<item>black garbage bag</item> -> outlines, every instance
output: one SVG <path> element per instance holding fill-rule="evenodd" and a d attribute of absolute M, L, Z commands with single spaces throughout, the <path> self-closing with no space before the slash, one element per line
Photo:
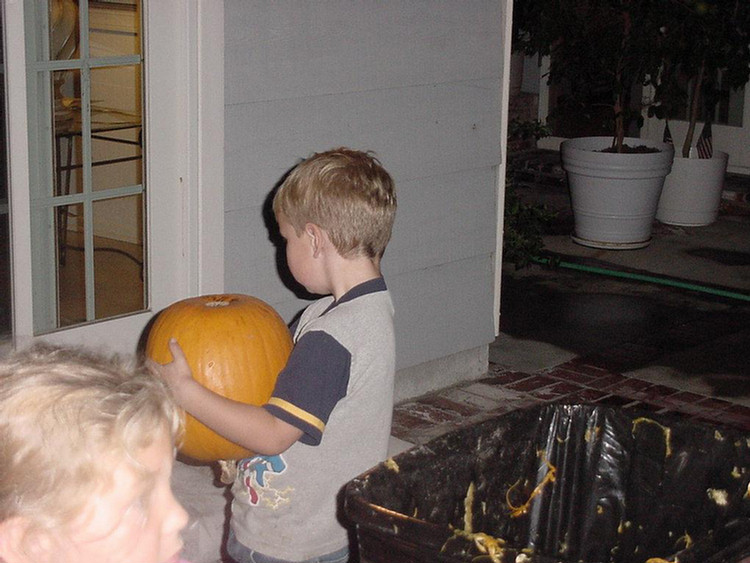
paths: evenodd
<path fill-rule="evenodd" d="M 448 434 L 398 455 L 350 482 L 345 489 L 345 512 L 356 525 L 362 561 L 398 563 L 421 561 L 519 563 L 583 562 L 587 563 L 734 562 L 750 555 L 750 435 L 732 429 L 704 424 L 678 417 L 589 405 L 550 405 L 514 412 Z"/>

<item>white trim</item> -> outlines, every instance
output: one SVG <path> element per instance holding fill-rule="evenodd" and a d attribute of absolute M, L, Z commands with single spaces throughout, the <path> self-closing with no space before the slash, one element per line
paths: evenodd
<path fill-rule="evenodd" d="M 170 80 L 174 86 L 171 100 L 149 98 L 150 127 L 159 128 L 158 120 L 166 120 L 165 126 L 177 124 L 179 145 L 155 147 L 147 141 L 147 162 L 156 162 L 163 153 L 170 154 L 174 169 L 159 169 L 159 177 L 150 177 L 147 185 L 165 188 L 150 191 L 150 197 L 169 197 L 173 206 L 178 193 L 181 205 L 168 220 L 177 221 L 179 236 L 168 253 L 157 256 L 150 252 L 150 259 L 173 262 L 175 271 L 174 288 L 165 288 L 167 294 L 151 294 L 152 308 L 155 312 L 179 298 L 223 291 L 223 202 L 224 198 L 223 155 L 223 2 L 196 0 L 151 0 L 153 13 L 146 13 L 146 25 L 159 30 L 157 34 L 146 34 L 153 41 L 146 49 L 154 52 L 161 48 L 168 48 L 173 57 L 168 60 L 161 56 L 160 65 L 146 65 L 150 73 L 146 80 Z M 149 217 L 151 232 L 155 232 L 163 217 Z M 159 10 L 154 10 L 157 1 Z"/>
<path fill-rule="evenodd" d="M 187 204 L 195 188 L 187 166 L 191 150 L 188 132 L 195 127 L 187 100 L 190 76 L 187 55 L 188 26 L 187 3 L 176 0 L 152 0 L 144 5 L 144 55 L 146 62 L 144 69 L 146 126 L 144 133 L 146 171 L 148 248 L 147 252 L 148 272 L 155 272 L 157 263 L 161 269 L 166 264 L 171 278 L 168 284 L 150 283 L 149 305 L 155 312 L 166 306 L 177 296 L 187 296 L 190 291 L 187 272 L 190 268 L 190 256 L 187 249 L 190 218 L 187 214 Z M 159 95 L 151 85 L 171 84 L 170 98 Z M 154 210 L 162 210 L 158 216 Z"/>
<path fill-rule="evenodd" d="M 493 319 L 495 336 L 499 335 L 500 325 L 501 291 L 503 252 L 504 220 L 505 194 L 506 186 L 505 178 L 507 163 L 507 137 L 509 113 L 511 59 L 512 18 L 513 3 L 509 0 L 502 2 L 502 22 L 503 26 L 502 59 L 503 63 L 500 80 L 500 109 L 501 113 L 500 134 L 500 163 L 497 170 L 497 178 L 496 199 L 497 203 L 496 214 L 496 238 L 493 270 L 494 268 L 493 303 Z"/>
<path fill-rule="evenodd" d="M 198 126 L 196 148 L 198 205 L 197 214 L 197 243 L 198 255 L 193 270 L 194 285 L 198 294 L 219 293 L 224 291 L 224 51 L 224 1 L 197 2 L 195 46 L 198 52 L 196 68 Z"/>
<path fill-rule="evenodd" d="M 23 347 L 31 340 L 33 332 L 32 301 L 30 202 L 28 196 L 28 189 L 24 190 L 16 187 L 29 185 L 26 89 L 25 39 L 23 13 L 23 2 L 19 0 L 5 0 L 5 33 L 8 119 L 9 161 L 8 165 L 10 185 L 9 198 L 11 209 L 11 242 L 13 305 L 13 347 Z M 12 81 L 10 77 L 23 77 Z"/>
<path fill-rule="evenodd" d="M 163 61 L 170 66 L 152 70 L 155 79 L 162 80 L 171 76 L 177 86 L 170 104 L 175 108 L 164 108 L 168 114 L 167 119 L 177 119 L 183 129 L 180 135 L 184 142 L 179 170 L 167 171 L 164 179 L 151 179 L 149 186 L 165 183 L 175 185 L 182 197 L 180 213 L 181 233 L 180 240 L 174 243 L 180 251 L 172 256 L 180 262 L 174 266 L 179 269 L 179 293 L 183 297 L 222 292 L 224 284 L 224 121 L 223 2 L 195 0 L 150 0 L 162 3 L 171 2 L 173 6 L 169 12 L 180 21 L 146 21 L 160 29 L 168 25 L 175 35 L 171 40 L 180 44 L 180 53 L 177 61 Z M 169 304 L 162 296 L 152 295 L 153 306 L 159 308 Z M 153 233 L 161 218 L 151 216 Z M 158 157 L 155 152 L 148 162 Z M 156 100 L 151 100 L 152 108 Z"/>

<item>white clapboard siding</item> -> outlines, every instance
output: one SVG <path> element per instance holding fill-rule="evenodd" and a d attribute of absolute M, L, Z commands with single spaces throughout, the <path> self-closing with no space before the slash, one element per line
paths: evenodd
<path fill-rule="evenodd" d="M 493 288 L 488 281 L 493 273 L 492 261 L 489 255 L 466 259 L 406 273 L 388 278 L 397 311 L 396 330 L 397 334 L 398 368 L 404 368 L 474 348 L 492 339 L 494 318 L 488 312 L 492 310 Z"/>
<path fill-rule="evenodd" d="M 225 126 L 225 154 L 227 191 L 224 208 L 231 210 L 257 204 L 294 164 L 311 153 L 342 145 L 375 151 L 397 182 L 442 175 L 452 172 L 496 165 L 499 159 L 499 83 L 495 80 L 481 80 L 373 91 L 268 101 L 227 107 Z"/>
<path fill-rule="evenodd" d="M 497 193 L 501 138 L 504 1 L 369 1 L 327 0 L 312 2 L 226 0 L 225 5 L 225 290 L 253 294 L 269 302 L 288 320 L 308 303 L 285 285 L 277 270 L 277 253 L 264 220 L 264 206 L 271 190 L 297 161 L 315 152 L 342 145 L 375 151 L 397 183 L 399 207 L 394 234 L 382 265 L 397 308 L 398 368 L 406 368 L 486 345 L 494 339 L 495 252 L 498 223 Z"/>
<path fill-rule="evenodd" d="M 387 0 L 350 1 L 346 0 L 301 1 L 297 0 L 225 0 L 226 104 L 231 105 L 252 102 L 361 91 L 408 87 L 499 76 L 501 65 L 501 31 L 503 26 L 500 0 L 494 0 Z"/>

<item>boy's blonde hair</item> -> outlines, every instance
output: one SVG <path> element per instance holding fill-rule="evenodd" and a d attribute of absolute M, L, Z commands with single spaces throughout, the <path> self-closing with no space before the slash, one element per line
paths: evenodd
<path fill-rule="evenodd" d="M 397 205 L 393 180 L 372 153 L 357 151 L 342 147 L 315 154 L 303 161 L 291 171 L 275 195 L 272 208 L 277 218 L 282 214 L 300 235 L 307 223 L 313 223 L 325 230 L 340 255 L 344 257 L 364 256 L 374 259 L 381 259 L 390 238 Z"/>
<path fill-rule="evenodd" d="M 66 349 L 42 345 L 16 354 L 0 363 L 0 522 L 15 517 L 24 517 L 31 525 L 29 533 L 51 531 L 69 521 L 82 512 L 92 493 L 104 486 L 115 486 L 109 481 L 116 463 L 129 463 L 138 472 L 146 470 L 136 460 L 137 453 L 165 433 L 175 441 L 181 428 L 181 413 L 173 402 L 165 384 L 143 365 L 128 364 L 115 357 L 109 358 L 78 349 Z"/>

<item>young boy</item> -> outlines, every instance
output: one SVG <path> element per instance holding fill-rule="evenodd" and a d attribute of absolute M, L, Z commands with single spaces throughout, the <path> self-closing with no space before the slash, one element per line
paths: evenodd
<path fill-rule="evenodd" d="M 291 172 L 274 197 L 273 208 L 285 243 L 288 265 L 295 279 L 310 292 L 326 296 L 308 306 L 293 329 L 295 346 L 268 403 L 261 407 L 237 403 L 210 392 L 195 381 L 176 341 L 170 344 L 175 361 L 160 368 L 180 404 L 188 412 L 225 437 L 258 454 L 239 462 L 234 494 L 228 552 L 239 563 L 294 561 L 343 562 L 348 560 L 348 532 L 337 519 L 337 496 L 347 481 L 386 458 L 391 425 L 395 352 L 392 302 L 380 272 L 380 262 L 391 234 L 396 208 L 396 198 L 392 179 L 371 154 L 340 148 L 311 156 Z"/>
<path fill-rule="evenodd" d="M 178 563 L 181 544 L 180 533 L 187 523 L 187 515 L 172 495 L 170 484 L 175 438 L 180 426 L 180 415 L 163 382 L 143 368 L 136 369 L 82 351 L 37 347 L 0 362 L 0 543 L 0 561 L 7 563 Z"/>

